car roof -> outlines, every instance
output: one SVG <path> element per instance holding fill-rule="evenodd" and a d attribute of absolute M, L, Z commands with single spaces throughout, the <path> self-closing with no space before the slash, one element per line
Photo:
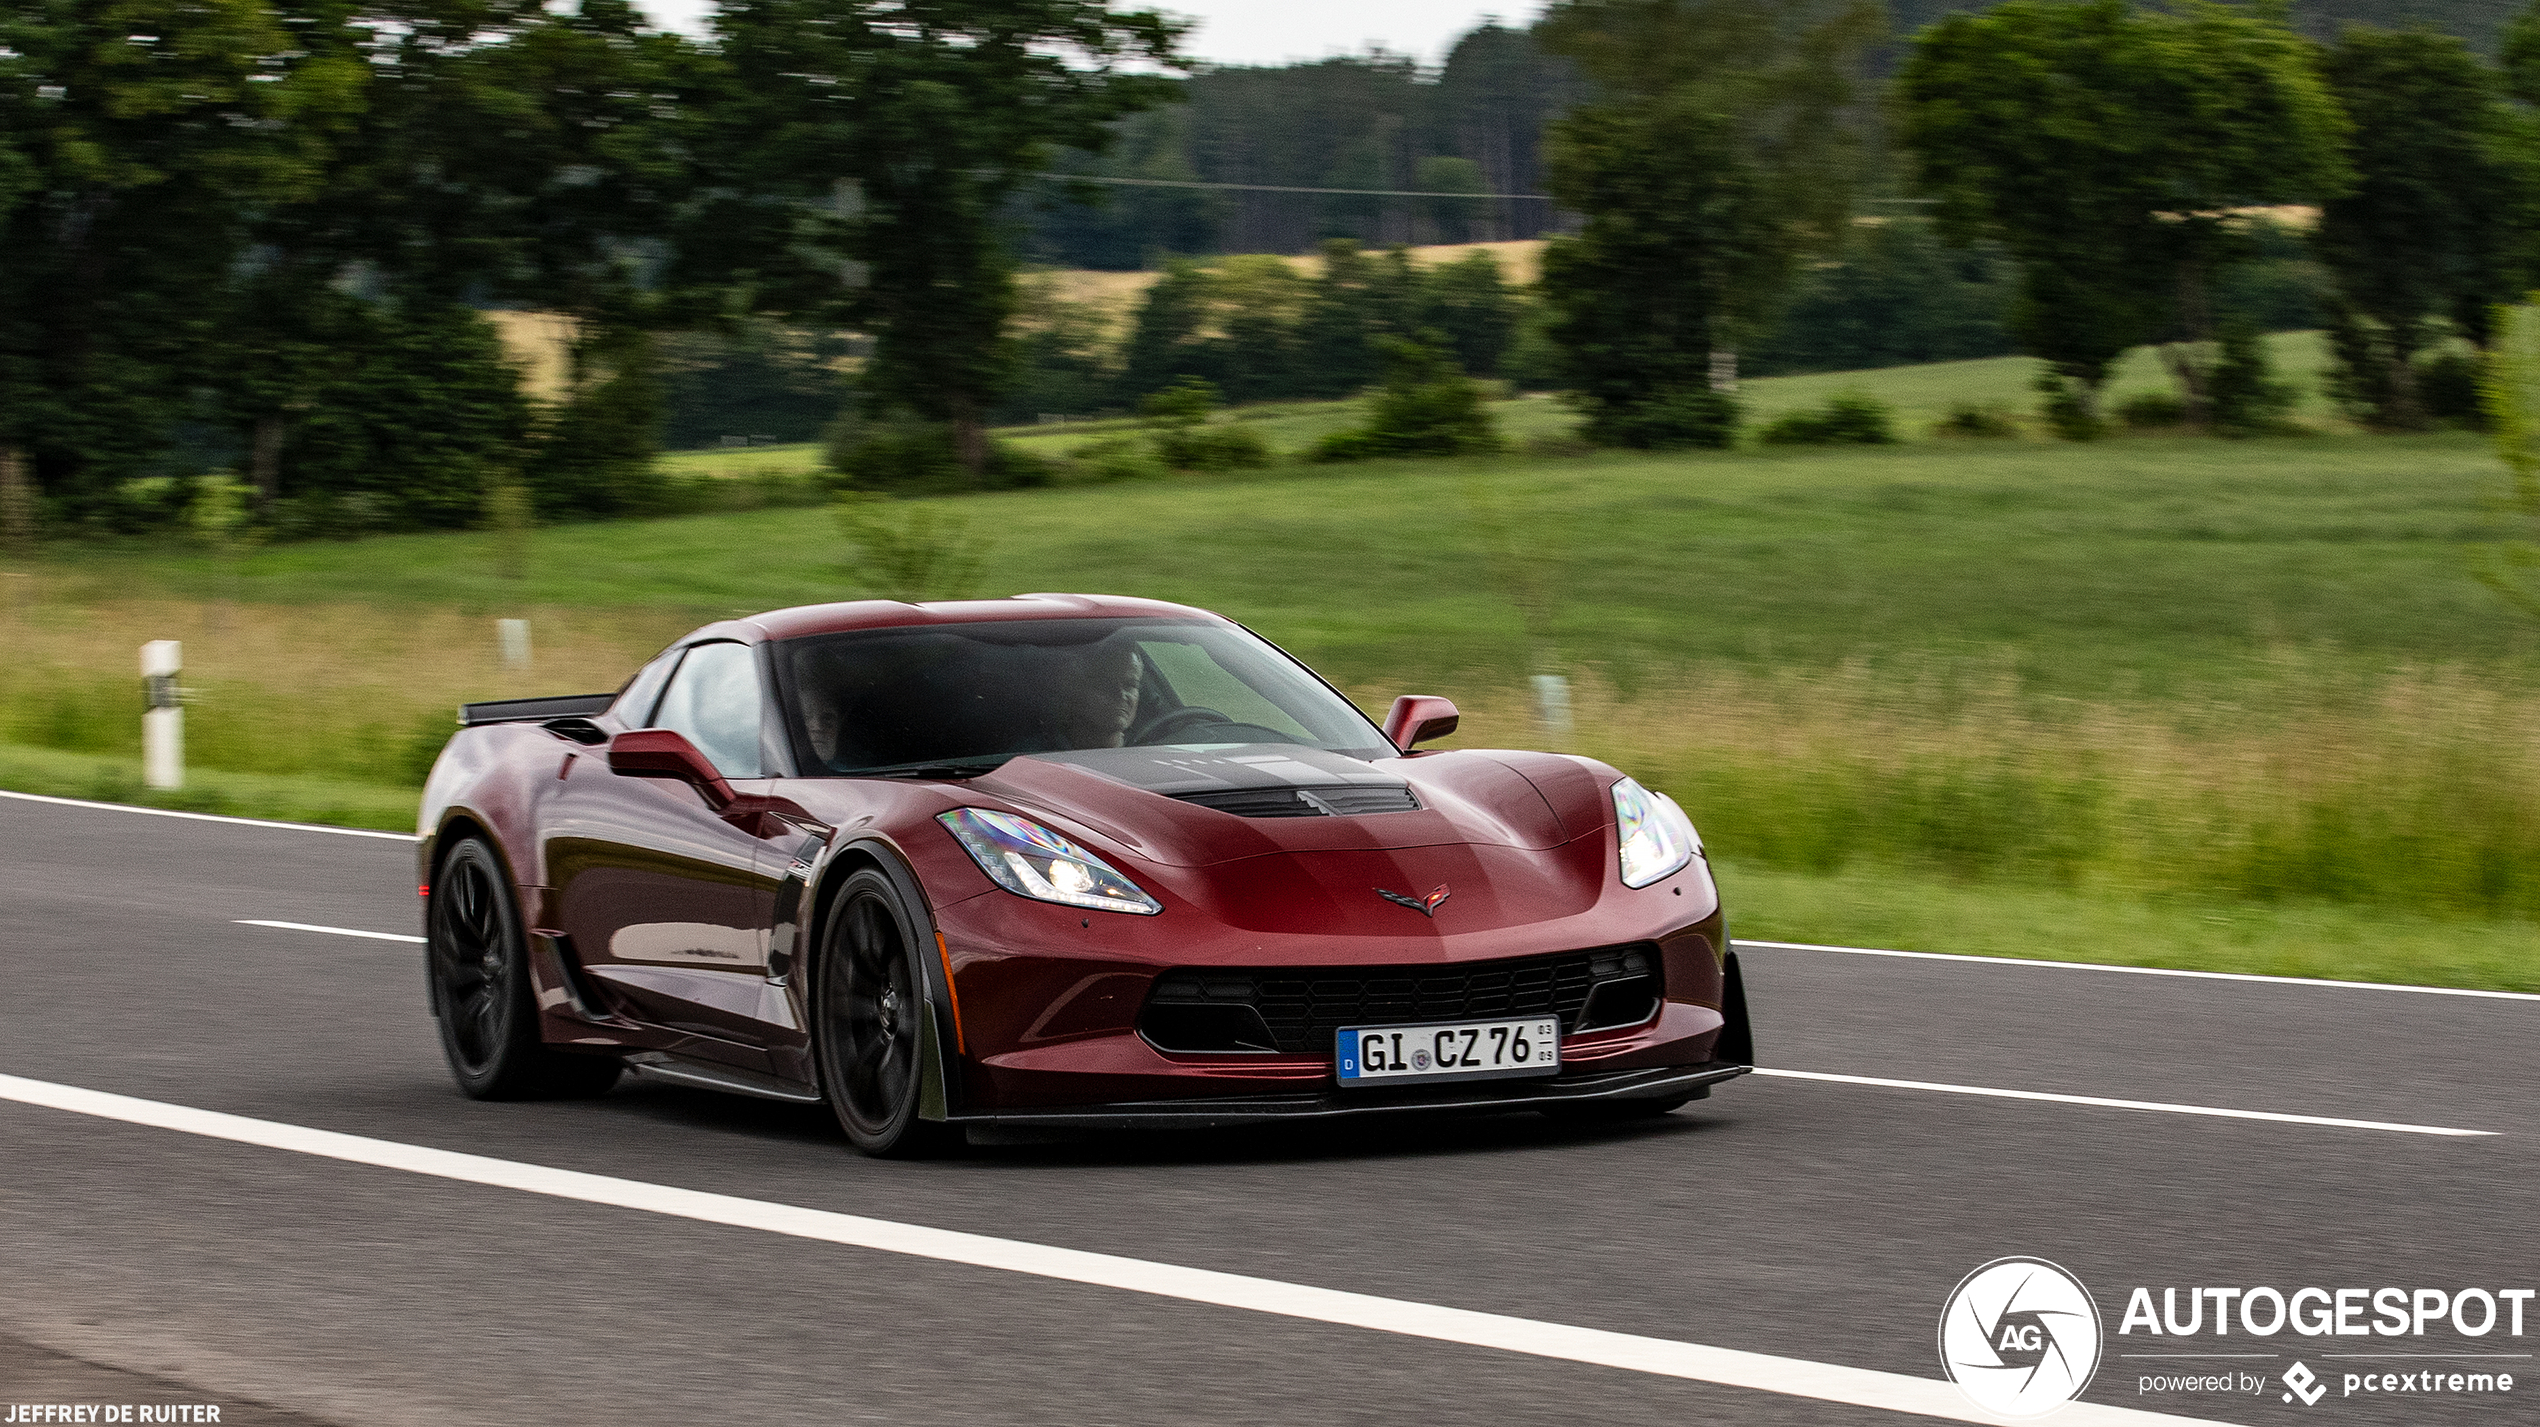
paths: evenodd
<path fill-rule="evenodd" d="M 717 638 L 757 642 L 821 634 L 886 628 L 999 621 L 1090 618 L 1172 618 L 1224 622 L 1223 617 L 1202 609 L 1160 601 L 1105 595 L 1034 593 L 994 599 L 908 603 L 886 600 L 866 600 L 791 607 L 708 626 L 681 640 L 682 644 Z"/>

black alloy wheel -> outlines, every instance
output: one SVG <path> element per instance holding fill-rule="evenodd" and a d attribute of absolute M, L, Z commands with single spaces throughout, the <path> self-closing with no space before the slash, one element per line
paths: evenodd
<path fill-rule="evenodd" d="M 484 839 L 468 836 L 457 843 L 439 865 L 427 907 L 427 968 L 431 1002 L 446 1059 L 460 1088 L 471 1097 L 492 1100 L 583 1097 L 604 1093 L 619 1077 L 623 1066 L 615 1057 L 559 1053 L 541 1042 L 522 931 L 502 863 Z"/>
<path fill-rule="evenodd" d="M 836 897 L 814 982 L 817 1061 L 824 1093 L 847 1136 L 858 1150 L 880 1157 L 910 1157 L 943 1152 L 963 1143 L 961 1128 L 921 1118 L 919 1111 L 925 1019 L 933 1013 L 919 956 L 919 929 L 887 876 L 867 868 L 850 875 Z"/>

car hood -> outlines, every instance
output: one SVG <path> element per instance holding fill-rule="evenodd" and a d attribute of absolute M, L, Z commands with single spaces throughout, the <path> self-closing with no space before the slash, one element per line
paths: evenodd
<path fill-rule="evenodd" d="M 1144 860 L 1170 866 L 1197 867 L 1274 853 L 1381 851 L 1463 844 L 1542 850 L 1561 845 L 1582 830 L 1568 828 L 1533 782 L 1507 763 L 1481 753 L 1454 751 L 1368 761 L 1293 744 L 1103 749 L 1021 756 L 968 784 L 975 790 L 1090 831 Z M 1206 801 L 1241 802 L 1240 793 L 1333 789 L 1338 796 L 1301 805 L 1349 807 L 1394 790 L 1408 791 L 1417 808 L 1356 814 L 1253 816 L 1208 805 Z"/>

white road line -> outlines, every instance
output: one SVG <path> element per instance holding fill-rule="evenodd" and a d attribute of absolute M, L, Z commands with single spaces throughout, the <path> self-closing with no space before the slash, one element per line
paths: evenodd
<path fill-rule="evenodd" d="M 1486 1313 L 837 1213 L 398 1143 L 0 1075 L 0 1099 L 265 1148 L 812 1240 L 1438 1341 L 1965 1422 L 2008 1422 L 1974 1408 L 1952 1385 L 1938 1380 Z M 2056 1415 L 2057 1427 L 2146 1427 L 2202 1421 L 2122 1407 L 2077 1402 Z"/>
<path fill-rule="evenodd" d="M 1998 967 L 2019 967 L 2106 972 L 2350 990 L 2399 992 L 2520 1001 L 2540 1001 L 2540 994 L 2400 983 L 2385 983 L 2076 962 L 2034 958 L 1924 952 L 1738 939 L 1731 943 L 1733 947 L 1827 952 L 1854 955 L 1975 963 Z"/>
<path fill-rule="evenodd" d="M 2493 1137 L 2501 1132 L 2446 1127 L 2155 1102 L 1759 1067 L 1753 1073 L 1762 1076 L 2110 1108 L 2453 1137 Z"/>
<path fill-rule="evenodd" d="M 371 931 L 276 920 L 236 919 L 235 924 L 404 943 L 423 944 L 427 939 L 421 936 Z"/>
<path fill-rule="evenodd" d="M 420 841 L 416 835 L 388 831 L 258 819 L 67 798 L 0 790 L 1 798 L 89 809 L 117 811 L 189 820 L 410 842 Z"/>

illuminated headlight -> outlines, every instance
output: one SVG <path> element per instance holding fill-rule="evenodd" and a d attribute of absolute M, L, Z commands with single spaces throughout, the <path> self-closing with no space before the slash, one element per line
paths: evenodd
<path fill-rule="evenodd" d="M 1670 797 L 1647 790 L 1628 777 L 1615 785 L 1612 792 L 1620 841 L 1619 873 L 1623 884 L 1633 888 L 1646 887 L 1684 868 L 1701 848 L 1700 838 L 1690 819 Z"/>
<path fill-rule="evenodd" d="M 1036 900 L 1105 911 L 1150 915 L 1162 911 L 1160 904 L 1093 852 L 1030 820 L 1002 812 L 964 808 L 938 817 L 961 843 L 984 873 L 1006 890 Z"/>

